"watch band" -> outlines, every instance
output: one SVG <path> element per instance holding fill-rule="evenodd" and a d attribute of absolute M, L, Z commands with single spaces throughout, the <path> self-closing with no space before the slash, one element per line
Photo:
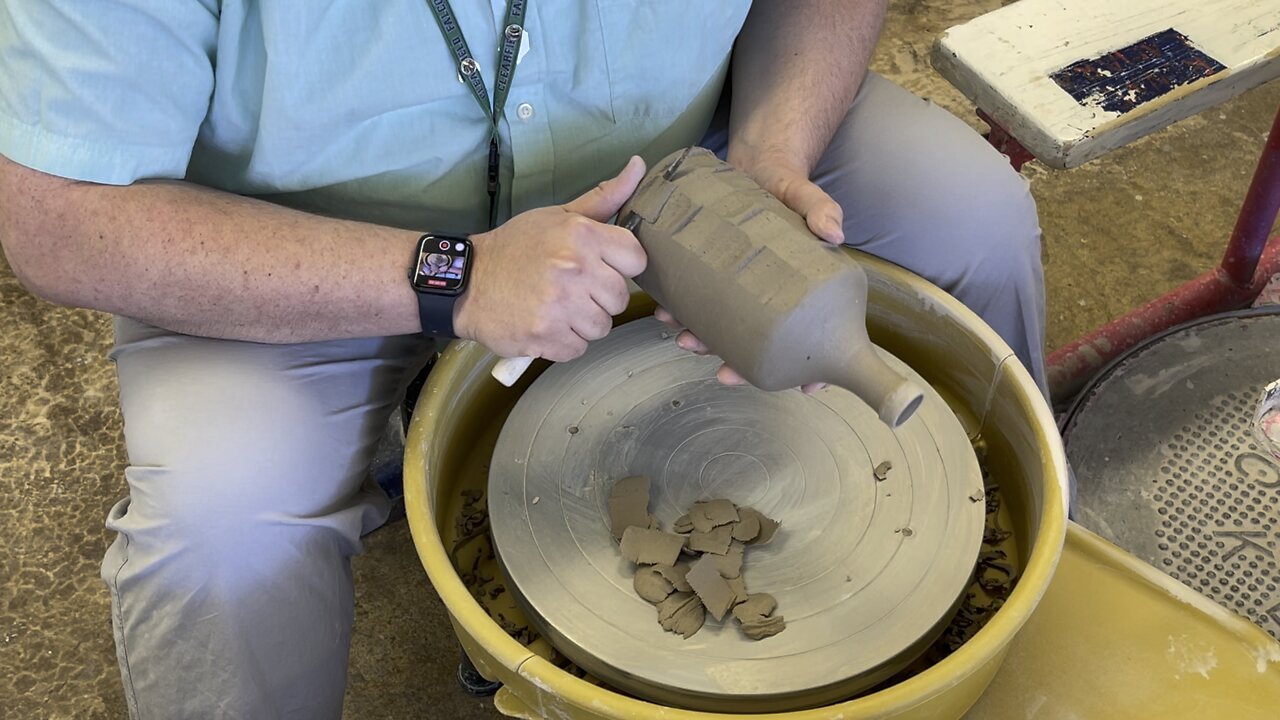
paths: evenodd
<path fill-rule="evenodd" d="M 453 339 L 457 337 L 453 325 L 454 308 L 458 297 L 417 292 L 422 334 Z"/>
<path fill-rule="evenodd" d="M 454 310 L 459 296 L 465 291 L 470 271 L 470 241 L 467 237 L 431 233 L 427 232 L 419 237 L 408 273 L 408 279 L 418 297 L 420 325 L 423 335 L 445 338 L 457 338 L 453 323 Z"/>

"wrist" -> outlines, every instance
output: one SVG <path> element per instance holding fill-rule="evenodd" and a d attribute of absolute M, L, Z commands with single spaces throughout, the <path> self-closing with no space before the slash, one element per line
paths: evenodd
<path fill-rule="evenodd" d="M 812 166 L 800 149 L 790 146 L 786 140 L 762 140 L 744 136 L 730 136 L 726 157 L 728 162 L 754 177 L 781 174 L 798 175 L 808 179 Z"/>
<path fill-rule="evenodd" d="M 468 285 L 464 292 L 459 295 L 453 309 L 453 326 L 455 337 L 465 340 L 476 340 L 474 329 L 477 309 L 476 288 L 480 284 L 479 279 L 483 274 L 484 263 L 487 258 L 487 245 L 490 238 L 490 233 L 481 233 L 470 236 L 471 244 L 470 273 Z"/>

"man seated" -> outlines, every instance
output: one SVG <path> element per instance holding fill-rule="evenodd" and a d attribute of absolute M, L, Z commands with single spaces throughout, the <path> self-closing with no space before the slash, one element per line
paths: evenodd
<path fill-rule="evenodd" d="M 884 15 L 884 0 L 720 0 L 716 2 L 596 0 L 399 0 L 383 3 L 180 0 L 57 0 L 0 7 L 0 242 L 15 273 L 30 291 L 54 302 L 112 312 L 130 491 L 107 518 L 117 536 L 104 561 L 126 698 L 133 717 L 339 717 L 354 608 L 350 564 L 363 534 L 385 521 L 389 501 L 363 483 L 376 439 L 438 337 L 472 338 L 504 356 L 578 357 L 628 303 L 627 280 L 645 269 L 645 254 L 632 234 L 608 223 L 650 162 L 690 143 L 712 148 L 795 209 L 822 240 L 851 245 L 911 269 L 951 292 L 995 328 L 1042 381 L 1043 298 L 1038 222 L 1027 184 L 965 124 L 866 69 Z M 460 296 L 416 292 L 407 279 L 423 232 L 470 238 L 469 278 Z"/>

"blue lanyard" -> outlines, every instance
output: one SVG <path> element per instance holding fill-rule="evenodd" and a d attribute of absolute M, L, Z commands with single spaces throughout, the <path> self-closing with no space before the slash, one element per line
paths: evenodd
<path fill-rule="evenodd" d="M 427 0 L 448 45 L 458 63 L 459 74 L 468 86 L 490 125 L 489 151 L 487 171 L 487 189 L 490 202 L 489 223 L 491 228 L 496 225 L 500 159 L 499 138 L 499 123 L 504 115 L 506 101 L 515 74 L 517 55 L 524 30 L 523 25 L 527 0 L 509 0 L 501 41 L 499 63 L 495 79 L 495 89 L 492 108 L 489 102 L 488 92 L 479 67 L 470 50 L 448 0 Z"/>

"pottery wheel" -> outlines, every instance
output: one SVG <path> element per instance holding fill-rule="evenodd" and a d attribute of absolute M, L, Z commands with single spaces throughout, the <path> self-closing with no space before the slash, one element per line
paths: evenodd
<path fill-rule="evenodd" d="M 489 479 L 489 509 L 495 549 L 514 592 L 535 627 L 576 664 L 620 689 L 656 701 L 706 709 L 777 710 L 815 705 L 858 693 L 914 660 L 942 628 L 968 585 L 979 548 L 984 518 L 981 472 L 964 430 L 940 397 L 906 365 L 881 350 L 887 361 L 927 390 L 918 414 L 894 432 L 850 392 L 833 387 L 812 395 L 721 386 L 714 378 L 717 359 L 692 355 L 675 347 L 673 334 L 652 318 L 620 326 L 576 361 L 551 366 L 526 391 L 507 420 L 494 452 Z M 788 627 L 783 633 L 761 641 L 748 640 L 728 615 L 722 624 L 710 617 L 690 640 L 661 630 L 654 607 L 634 594 L 632 565 L 623 559 L 608 527 L 607 499 L 613 482 L 628 475 L 646 475 L 651 481 L 650 509 L 665 530 L 697 500 L 726 498 L 782 521 L 770 544 L 748 547 L 742 575 L 750 591 L 773 593 Z M 886 480 L 877 483 L 872 469 L 886 459 L 893 464 Z"/>

